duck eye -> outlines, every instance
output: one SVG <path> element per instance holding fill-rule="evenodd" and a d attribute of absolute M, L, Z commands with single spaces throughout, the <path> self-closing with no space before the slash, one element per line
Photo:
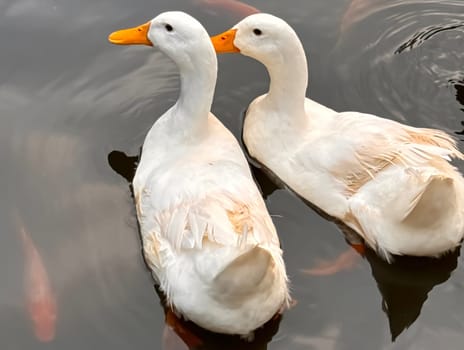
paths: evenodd
<path fill-rule="evenodd" d="M 170 32 L 174 29 L 173 28 L 170 24 L 166 24 L 165 27 L 165 29 L 169 32 Z"/>
<path fill-rule="evenodd" d="M 256 28 L 256 29 L 253 30 L 253 33 L 258 36 L 262 34 L 262 31 L 261 30 Z"/>

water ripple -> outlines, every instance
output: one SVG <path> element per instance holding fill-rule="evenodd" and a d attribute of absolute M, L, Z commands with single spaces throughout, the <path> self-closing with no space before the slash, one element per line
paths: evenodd
<path fill-rule="evenodd" d="M 454 82 L 463 80 L 464 74 L 462 63 L 464 59 L 464 51 L 461 46 L 464 39 L 464 3 L 453 1 L 366 1 L 354 0 L 359 13 L 355 13 L 352 7 L 350 16 L 355 19 L 342 33 L 331 55 L 331 63 L 339 83 L 333 94 L 334 103 L 339 110 L 358 110 L 383 116 L 416 126 L 441 128 L 449 132 L 455 132 L 461 130 L 461 106 L 454 90 Z"/>
<path fill-rule="evenodd" d="M 425 29 L 417 33 L 409 40 L 405 43 L 400 46 L 395 52 L 396 55 L 407 49 L 411 50 L 418 46 L 422 44 L 433 36 L 437 34 L 448 30 L 452 30 L 464 27 L 464 23 L 460 23 L 456 24 L 447 24 L 436 26 L 432 26 Z"/>

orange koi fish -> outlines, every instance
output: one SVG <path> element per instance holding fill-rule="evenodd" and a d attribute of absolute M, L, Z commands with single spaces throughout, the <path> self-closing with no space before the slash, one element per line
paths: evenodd
<path fill-rule="evenodd" d="M 304 273 L 313 276 L 323 276 L 332 275 L 344 270 L 349 270 L 353 268 L 358 264 L 360 256 L 364 256 L 365 252 L 365 248 L 363 244 L 351 244 L 351 248 L 348 250 L 340 254 L 335 260 L 331 261 L 322 261 L 319 265 L 315 267 L 310 269 L 305 269 L 301 271 Z"/>
<path fill-rule="evenodd" d="M 188 323 L 185 321 L 177 317 L 171 309 L 167 308 L 165 311 L 165 328 L 163 334 L 163 350 L 182 350 L 195 349 L 200 347 L 203 343 L 201 339 L 193 331 L 188 328 Z"/>
<path fill-rule="evenodd" d="M 194 4 L 206 7 L 210 10 L 216 11 L 218 9 L 223 9 L 233 14 L 240 15 L 241 17 L 245 17 L 252 14 L 261 12 L 257 8 L 242 2 L 234 0 L 194 0 Z"/>
<path fill-rule="evenodd" d="M 367 17 L 376 12 L 396 5 L 402 2 L 397 0 L 352 0 L 346 10 L 342 18 L 340 26 L 340 32 L 343 33 L 348 30 L 354 24 L 362 20 Z"/>
<path fill-rule="evenodd" d="M 52 291 L 47 272 L 38 251 L 22 224 L 20 227 L 20 233 L 23 245 L 25 257 L 24 282 L 26 303 L 28 312 L 34 325 L 34 331 L 38 340 L 42 342 L 48 342 L 53 340 L 55 336 L 57 313 L 57 306 L 55 298 Z"/>

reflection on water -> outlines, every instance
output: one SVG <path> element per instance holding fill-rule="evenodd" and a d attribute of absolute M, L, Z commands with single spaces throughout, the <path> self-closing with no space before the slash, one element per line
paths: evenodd
<path fill-rule="evenodd" d="M 454 87 L 456 90 L 456 99 L 463 107 L 464 105 L 464 80 L 460 80 L 462 81 L 456 81 L 458 82 L 454 83 Z M 464 111 L 464 109 L 460 109 L 463 111 Z"/>
<path fill-rule="evenodd" d="M 464 105 L 464 81 L 462 80 L 460 81 L 450 81 L 450 82 L 454 87 L 456 91 L 455 96 L 456 94 L 456 99 L 463 107 Z M 454 132 L 458 135 L 464 135 L 464 129 L 460 131 L 456 131 Z M 464 121 L 461 121 L 461 124 L 464 128 Z M 464 108 L 460 108 L 462 109 L 460 110 L 464 112 Z"/>
<path fill-rule="evenodd" d="M 231 27 L 243 15 L 230 8 L 235 0 L 221 0 L 213 4 L 191 0 L 159 1 L 140 0 L 58 1 L 7 0 L 0 3 L 0 39 L 2 43 L 0 74 L 0 145 L 1 176 L 0 223 L 0 347 L 7 349 L 126 349 L 130 347 L 218 349 L 392 349 L 409 350 L 461 349 L 464 341 L 463 268 L 457 252 L 436 261 L 399 259 L 389 266 L 369 251 L 354 266 L 329 276 L 307 276 L 300 270 L 315 266 L 317 260 L 330 260 L 348 248 L 338 227 L 316 213 L 288 191 L 277 188 L 260 169 L 253 169 L 281 238 L 296 305 L 261 330 L 251 343 L 206 332 L 189 323 L 177 320 L 160 303 L 142 257 L 133 202 L 129 186 L 142 142 L 151 124 L 177 99 L 178 77 L 173 63 L 158 52 L 145 53 L 145 48 L 116 49 L 105 42 L 109 31 L 148 19 L 165 10 L 185 10 L 200 20 L 211 34 Z M 310 97 L 337 110 L 357 110 L 385 116 L 411 124 L 461 132 L 464 106 L 463 38 L 464 2 L 455 0 L 361 0 L 306 1 L 247 0 L 248 6 L 284 17 L 300 35 L 310 63 Z M 24 254 L 12 208 L 17 208 L 47 272 L 59 308 L 54 341 L 39 345 L 23 300 Z M 213 111 L 240 139 L 241 114 L 252 98 L 266 91 L 269 82 L 263 66 L 244 56 L 219 56 L 219 72 Z"/>
<path fill-rule="evenodd" d="M 132 183 L 133 178 L 135 175 L 137 164 L 139 157 L 137 156 L 127 156 L 124 152 L 115 150 L 108 153 L 108 163 L 113 170 L 118 174 L 124 178 L 125 178 L 127 182 Z"/>
<path fill-rule="evenodd" d="M 371 249 L 366 250 L 366 258 L 371 266 L 372 274 L 377 283 L 377 285 L 382 296 L 382 309 L 388 317 L 391 335 L 393 341 L 419 317 L 423 304 L 427 300 L 428 294 L 436 285 L 443 283 L 449 279 L 452 271 L 456 269 L 460 250 L 450 253 L 439 259 L 427 258 L 403 257 L 397 256 L 392 264 L 388 264 L 377 256 Z"/>
<path fill-rule="evenodd" d="M 276 181 L 271 180 L 268 173 L 267 173 L 260 167 L 250 164 L 250 166 L 254 178 L 257 183 L 260 190 L 264 199 L 268 199 L 266 198 L 273 193 L 277 188 L 278 190 L 278 184 L 277 186 Z"/>

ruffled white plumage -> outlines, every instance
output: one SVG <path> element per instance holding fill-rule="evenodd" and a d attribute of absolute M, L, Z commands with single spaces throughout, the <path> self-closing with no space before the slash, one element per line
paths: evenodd
<path fill-rule="evenodd" d="M 226 246 L 239 247 L 262 245 L 278 246 L 279 242 L 272 222 L 267 212 L 259 192 L 253 181 L 244 156 L 240 153 L 237 141 L 214 116 L 210 114 L 209 121 L 210 134 L 204 142 L 186 147 L 183 151 L 165 153 L 166 159 L 161 158 L 162 151 L 152 152 L 158 158 L 155 164 L 149 155 L 143 159 L 138 167 L 142 169 L 134 179 L 134 190 L 140 224 L 148 229 L 142 229 L 142 234 L 153 236 L 160 232 L 157 239 L 160 243 L 160 250 L 171 252 L 167 255 L 174 256 L 185 249 L 202 249 L 204 240 Z M 153 268 L 162 268 L 170 259 L 158 259 L 152 260 Z"/>

